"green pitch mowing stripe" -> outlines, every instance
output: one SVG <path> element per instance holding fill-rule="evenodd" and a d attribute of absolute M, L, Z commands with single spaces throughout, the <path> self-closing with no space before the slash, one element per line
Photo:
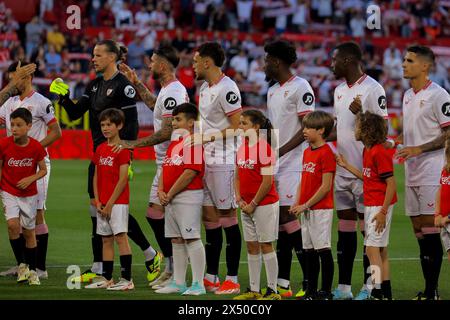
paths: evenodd
<path fill-rule="evenodd" d="M 0 278 L 0 299 L 170 299 L 230 299 L 230 296 L 218 296 L 213 294 L 197 297 L 185 297 L 177 295 L 159 295 L 147 287 L 143 253 L 132 241 L 133 261 L 133 276 L 136 289 L 131 292 L 108 292 L 104 290 L 69 290 L 65 285 L 70 274 L 65 273 L 68 265 L 79 265 L 82 272 L 92 263 L 91 244 L 91 222 L 88 209 L 89 201 L 87 194 L 87 172 L 88 162 L 79 160 L 61 161 L 53 160 L 51 174 L 46 218 L 50 232 L 47 264 L 50 279 L 41 281 L 41 287 L 30 287 L 25 284 L 17 284 L 13 278 Z M 396 166 L 396 175 L 399 197 L 399 202 L 395 208 L 390 240 L 389 255 L 394 258 L 391 261 L 391 275 L 394 299 L 411 299 L 423 286 L 422 275 L 418 258 L 418 247 L 409 220 L 404 214 L 404 191 L 403 167 Z M 130 210 L 138 221 L 152 245 L 157 246 L 150 227 L 145 218 L 149 190 L 156 165 L 151 161 L 135 161 L 133 165 L 135 170 L 135 175 L 130 187 L 131 203 Z M 0 219 L 0 266 L 9 266 L 13 264 L 14 258 L 10 248 L 4 219 Z M 358 253 L 353 274 L 353 293 L 356 295 L 362 284 L 362 235 L 358 239 Z M 450 264 L 444 256 L 440 280 L 440 294 L 443 299 L 450 299 Z M 247 256 L 243 245 L 239 275 L 242 291 L 248 286 Z M 301 281 L 301 272 L 294 254 L 291 278 L 294 293 L 298 291 Z M 223 246 L 220 273 L 222 280 L 226 273 L 225 254 L 225 246 Z M 336 260 L 336 243 L 337 237 L 336 218 L 333 233 L 333 255 Z M 116 280 L 120 273 L 117 248 L 114 275 Z M 336 263 L 334 280 L 337 284 L 338 267 Z M 261 284 L 265 284 L 265 273 L 263 268 Z M 188 270 L 188 281 L 190 281 L 190 270 Z"/>

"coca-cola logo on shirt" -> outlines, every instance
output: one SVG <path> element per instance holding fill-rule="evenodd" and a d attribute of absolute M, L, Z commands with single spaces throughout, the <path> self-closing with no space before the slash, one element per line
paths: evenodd
<path fill-rule="evenodd" d="M 365 176 L 369 178 L 371 177 L 371 169 L 369 168 L 363 168 L 363 176 Z"/>
<path fill-rule="evenodd" d="M 106 157 L 101 157 L 100 155 L 99 164 L 103 166 L 108 166 L 112 167 L 113 166 L 113 162 L 114 158 L 110 156 Z"/>
<path fill-rule="evenodd" d="M 316 164 L 312 162 L 308 162 L 308 163 L 303 164 L 303 171 L 311 173 L 315 173 L 315 170 Z"/>
<path fill-rule="evenodd" d="M 8 161 L 8 166 L 13 167 L 31 167 L 33 164 L 33 158 L 29 158 L 19 159 L 10 158 Z"/>
<path fill-rule="evenodd" d="M 163 165 L 168 166 L 178 166 L 182 165 L 183 161 L 183 159 L 182 157 L 178 155 L 174 155 L 173 157 L 169 157 L 167 156 L 164 158 Z"/>
<path fill-rule="evenodd" d="M 245 160 L 239 159 L 237 162 L 238 167 L 242 169 L 248 169 L 253 170 L 256 163 L 256 161 L 254 160 L 249 159 Z"/>
<path fill-rule="evenodd" d="M 450 176 L 446 177 L 442 177 L 441 180 L 441 184 L 444 185 L 450 185 Z"/>

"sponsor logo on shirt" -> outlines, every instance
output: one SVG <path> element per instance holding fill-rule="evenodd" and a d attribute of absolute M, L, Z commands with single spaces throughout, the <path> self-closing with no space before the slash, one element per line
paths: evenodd
<path fill-rule="evenodd" d="M 308 162 L 308 163 L 303 164 L 303 171 L 311 173 L 315 173 L 315 170 L 316 164 L 312 162 Z"/>
<path fill-rule="evenodd" d="M 450 117 L 450 102 L 447 102 L 443 104 L 441 110 L 442 108 L 442 112 L 445 116 Z"/>
<path fill-rule="evenodd" d="M 231 104 L 236 104 L 239 100 L 239 96 L 235 93 L 231 91 L 226 94 L 226 101 Z"/>
<path fill-rule="evenodd" d="M 8 166 L 13 167 L 31 167 L 33 164 L 33 158 L 26 158 L 18 160 L 14 159 L 15 158 L 10 158 L 8 161 Z"/>
<path fill-rule="evenodd" d="M 363 176 L 365 176 L 369 178 L 371 177 L 371 169 L 369 168 L 363 168 Z"/>
<path fill-rule="evenodd" d="M 256 161 L 254 160 L 249 159 L 245 160 L 239 159 L 237 162 L 238 167 L 242 169 L 248 169 L 253 170 L 256 163 Z"/>
<path fill-rule="evenodd" d="M 134 88 L 130 85 L 127 85 L 124 89 L 124 94 L 129 98 L 134 98 L 136 94 L 136 92 Z"/>
<path fill-rule="evenodd" d="M 302 99 L 305 104 L 309 106 L 311 106 L 313 104 L 314 100 L 314 96 L 309 92 L 308 92 L 304 94 Z"/>
<path fill-rule="evenodd" d="M 183 161 L 183 158 L 179 155 L 174 155 L 173 157 L 168 157 L 167 155 L 164 159 L 163 164 L 165 166 L 178 166 L 182 165 Z"/>
<path fill-rule="evenodd" d="M 175 99 L 171 97 L 167 97 L 169 98 L 165 99 L 164 104 L 164 108 L 168 110 L 173 110 L 176 106 L 177 104 Z"/>
<path fill-rule="evenodd" d="M 380 96 L 378 99 L 378 103 L 379 107 L 383 110 L 386 109 L 387 102 L 386 101 L 386 97 L 384 96 Z"/>
<path fill-rule="evenodd" d="M 114 157 L 109 156 L 107 157 L 101 157 L 100 155 L 99 164 L 104 166 L 108 166 L 112 167 L 113 165 L 113 163 Z"/>
<path fill-rule="evenodd" d="M 446 177 L 442 177 L 441 180 L 441 184 L 444 185 L 450 185 L 450 176 Z"/>

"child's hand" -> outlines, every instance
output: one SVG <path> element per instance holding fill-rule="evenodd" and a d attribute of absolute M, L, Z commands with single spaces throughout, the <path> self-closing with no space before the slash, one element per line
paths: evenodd
<path fill-rule="evenodd" d="M 437 215 L 436 217 L 435 215 L 434 223 L 435 227 L 442 227 L 443 225 L 443 219 L 441 215 Z"/>
<path fill-rule="evenodd" d="M 444 227 L 448 224 L 450 223 L 450 216 L 447 216 L 441 220 L 442 222 L 442 226 Z"/>
<path fill-rule="evenodd" d="M 167 195 L 164 191 L 160 190 L 158 191 L 158 195 L 161 205 L 164 206 L 168 206 L 166 205 L 170 202 L 167 201 Z"/>
<path fill-rule="evenodd" d="M 32 176 L 21 179 L 17 184 L 17 187 L 20 189 L 25 189 L 34 181 L 32 177 L 30 177 Z"/>
<path fill-rule="evenodd" d="M 376 221 L 375 231 L 379 233 L 380 233 L 385 229 L 386 223 L 386 215 L 381 211 L 372 219 L 371 223 L 372 222 Z"/>
<path fill-rule="evenodd" d="M 241 207 L 243 212 L 249 215 L 253 214 L 256 208 L 256 206 L 255 206 L 251 203 L 249 204 L 247 204 L 243 207 Z"/>
<path fill-rule="evenodd" d="M 302 213 L 308 209 L 306 205 L 304 204 L 300 205 L 291 206 L 290 210 L 289 208 L 289 213 L 295 215 L 297 217 Z"/>
<path fill-rule="evenodd" d="M 342 154 L 338 154 L 334 157 L 336 157 L 336 161 L 338 165 L 344 168 L 346 168 L 348 164 L 347 160 L 345 158 Z"/>
<path fill-rule="evenodd" d="M 105 218 L 108 219 L 110 218 L 113 205 L 108 203 L 108 204 L 103 207 L 100 211 L 101 215 Z"/>
<path fill-rule="evenodd" d="M 247 204 L 243 199 L 239 199 L 237 202 L 239 207 L 242 209 L 247 206 Z"/>

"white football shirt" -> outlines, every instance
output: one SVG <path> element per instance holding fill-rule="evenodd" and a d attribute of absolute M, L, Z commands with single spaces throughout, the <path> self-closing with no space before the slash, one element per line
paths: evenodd
<path fill-rule="evenodd" d="M 178 105 L 184 103 L 189 102 L 189 97 L 185 88 L 178 80 L 174 80 L 165 86 L 161 88 L 159 93 L 155 104 L 154 111 L 153 123 L 155 132 L 161 130 L 163 118 L 168 118 L 172 117 L 172 113 L 174 108 Z M 157 165 L 161 165 L 166 154 L 167 149 L 170 144 L 170 140 L 154 146 L 155 153 L 156 157 L 156 161 Z"/>
<path fill-rule="evenodd" d="M 355 136 L 355 125 L 356 115 L 349 110 L 349 106 L 358 95 L 362 103 L 362 112 L 368 111 L 379 115 L 386 119 L 388 118 L 387 101 L 385 91 L 379 83 L 368 75 L 365 74 L 351 86 L 344 82 L 337 86 L 334 92 L 334 110 L 336 119 L 337 133 L 337 152 L 342 155 L 353 165 L 360 170 L 362 170 L 362 155 L 364 147 L 361 141 L 356 141 Z M 337 175 L 353 178 L 355 177 L 351 173 L 337 165 L 336 173 Z"/>
<path fill-rule="evenodd" d="M 200 129 L 203 134 L 208 133 L 216 133 L 229 127 L 230 123 L 228 117 L 242 110 L 240 92 L 235 82 L 227 76 L 223 76 L 216 84 L 210 86 L 207 82 L 203 83 L 200 89 L 199 94 Z M 205 156 L 205 163 L 209 165 L 214 164 L 220 165 L 225 164 L 234 165 L 238 139 L 236 137 L 226 138 L 225 144 L 222 139 L 217 139 L 213 142 L 205 144 L 204 154 Z"/>
<path fill-rule="evenodd" d="M 7 131 L 7 135 L 11 136 L 11 129 L 10 116 L 12 112 L 19 108 L 26 108 L 32 113 L 32 127 L 30 130 L 28 135 L 38 141 L 42 141 L 47 135 L 48 125 L 57 121 L 54 114 L 54 108 L 50 100 L 35 91 L 33 91 L 21 101 L 20 96 L 15 96 L 8 99 L 0 108 L 0 121 L 5 124 Z"/>
<path fill-rule="evenodd" d="M 418 146 L 429 142 L 439 137 L 442 133 L 442 128 L 450 125 L 450 96 L 447 91 L 430 80 L 425 87 L 416 93 L 412 88 L 405 92 L 403 99 L 403 140 L 404 146 Z M 406 186 L 439 185 L 441 172 L 444 165 L 444 149 L 440 149 L 435 151 L 424 153 L 419 156 L 408 159 L 405 164 Z"/>
<path fill-rule="evenodd" d="M 302 127 L 299 117 L 305 115 L 310 112 L 314 111 L 315 105 L 315 99 L 313 90 L 309 83 L 304 79 L 297 76 L 294 76 L 283 84 L 277 83 L 270 87 L 267 94 L 267 102 L 268 116 L 274 128 L 278 138 L 278 149 L 287 143 Z M 279 159 L 278 168 L 281 171 L 291 171 L 300 172 L 301 168 L 303 152 L 307 145 L 306 141 L 298 146 Z"/>

